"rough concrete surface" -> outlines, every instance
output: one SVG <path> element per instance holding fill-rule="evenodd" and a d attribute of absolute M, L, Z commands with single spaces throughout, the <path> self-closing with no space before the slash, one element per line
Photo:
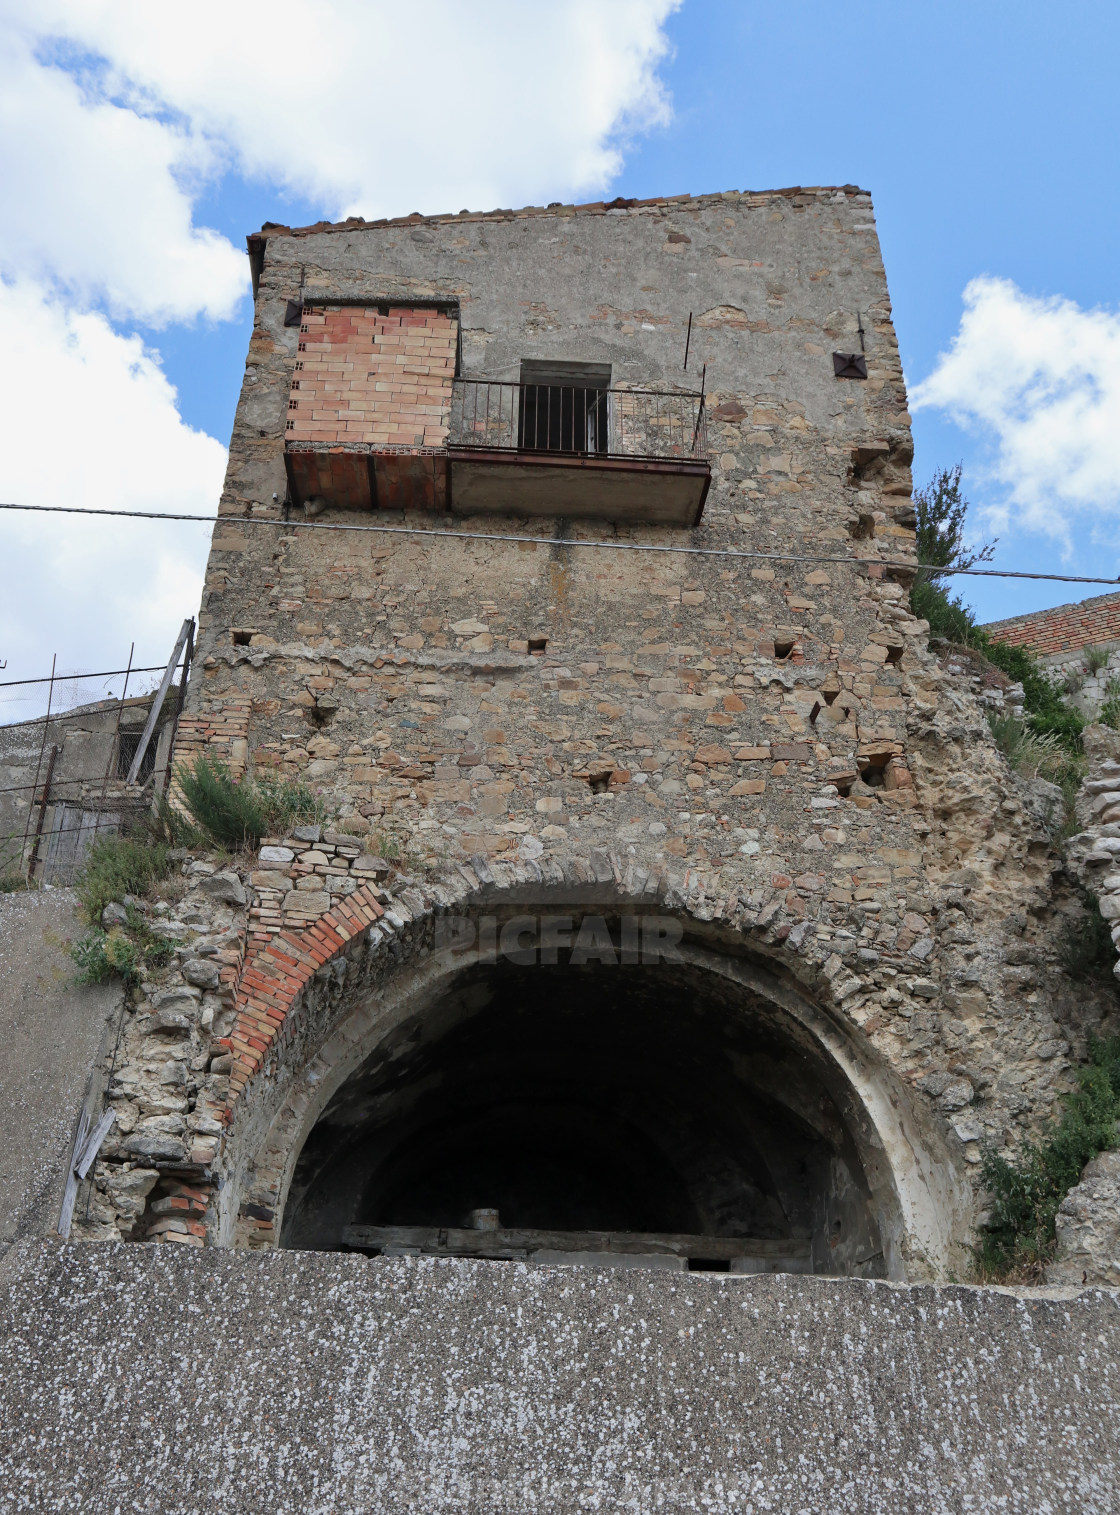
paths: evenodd
<path fill-rule="evenodd" d="M 0 1246 L 24 1236 L 42 1234 L 57 1223 L 67 1160 L 92 1067 L 120 997 L 119 985 L 77 989 L 67 944 L 86 930 L 76 914 L 74 894 L 66 889 L 0 895 L 0 1038 L 5 1050 L 0 1073 Z"/>
<path fill-rule="evenodd" d="M 0 1388 L 0 1510 L 359 1512 L 771 1511 L 816 1512 L 1114 1511 L 1120 1502 L 1118 1447 L 1120 1324 L 1117 1296 L 1098 1290 L 1064 1296 L 786 1276 L 727 1278 L 430 1260 L 374 1260 L 318 1253 L 241 1253 L 121 1244 L 71 1246 L 30 1240 L 13 1247 L 0 1267 L 4 1373 Z"/>

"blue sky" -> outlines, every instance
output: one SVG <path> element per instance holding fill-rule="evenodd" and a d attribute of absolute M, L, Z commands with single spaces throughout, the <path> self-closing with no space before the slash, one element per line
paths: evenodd
<path fill-rule="evenodd" d="M 0 499 L 212 510 L 249 335 L 243 236 L 266 219 L 300 222 L 357 211 L 370 216 L 566 199 L 853 182 L 873 191 L 907 380 L 923 402 L 915 410 L 916 480 L 962 459 L 976 530 L 999 535 L 998 567 L 1118 575 L 1120 566 L 1120 317 L 1117 313 L 1117 72 L 1120 12 L 1110 4 L 971 3 L 794 0 L 780 7 L 706 0 L 559 0 L 543 10 L 522 0 L 418 0 L 405 16 L 378 0 L 276 0 L 265 34 L 246 0 L 203 0 L 182 16 L 132 0 L 45 0 L 35 9 L 0 0 L 0 61 L 7 83 L 0 104 L 0 191 L 10 212 L 0 230 L 0 300 L 15 362 L 0 387 L 16 443 L 0 457 Z M 0 613 L 0 651 L 10 679 L 44 671 L 56 650 L 65 668 L 117 666 L 135 637 L 142 662 L 157 662 L 183 616 L 196 611 L 206 528 L 32 524 L 0 520 L 0 547 L 14 568 Z M 363 28 L 371 56 L 407 51 L 418 34 L 444 36 L 421 126 L 409 83 L 358 66 Z M 969 580 L 966 595 L 986 620 L 1103 591 L 1073 586 Z M 535 142 L 505 127 L 530 111 L 540 123 Z M 38 378 L 52 389 L 51 416 L 31 398 Z M 31 712 L 0 702 L 0 721 Z M 307 38 L 294 57 L 283 37 Z"/>

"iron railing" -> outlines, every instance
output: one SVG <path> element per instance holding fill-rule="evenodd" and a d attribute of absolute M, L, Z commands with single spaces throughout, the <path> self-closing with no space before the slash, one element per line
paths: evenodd
<path fill-rule="evenodd" d="M 448 445 L 454 447 L 643 459 L 703 459 L 707 456 L 703 392 L 533 384 L 457 378 L 454 382 Z"/>

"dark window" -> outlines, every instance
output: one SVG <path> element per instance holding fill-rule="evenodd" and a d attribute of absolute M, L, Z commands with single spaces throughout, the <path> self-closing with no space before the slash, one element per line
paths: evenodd
<path fill-rule="evenodd" d="M 126 779 L 138 747 L 142 734 L 142 729 L 131 731 L 122 730 L 118 735 L 117 778 Z M 138 783 L 142 784 L 154 773 L 157 740 L 154 732 L 141 763 L 137 778 Z"/>
<path fill-rule="evenodd" d="M 521 365 L 518 428 L 519 449 L 583 454 L 608 452 L 610 365 L 524 360 Z"/>

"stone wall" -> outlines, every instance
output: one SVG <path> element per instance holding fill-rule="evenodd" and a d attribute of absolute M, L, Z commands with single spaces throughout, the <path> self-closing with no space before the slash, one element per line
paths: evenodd
<path fill-rule="evenodd" d="M 820 190 L 289 230 L 273 228 L 254 243 L 259 285 L 254 330 L 208 577 L 179 753 L 211 750 L 242 768 L 310 783 L 331 818 L 326 848 L 287 837 L 228 883 L 227 915 L 186 896 L 177 964 L 142 987 L 126 1040 L 136 1080 L 119 1080 L 120 1141 L 95 1178 L 103 1196 L 144 1153 L 128 1144 L 167 1137 L 160 1182 L 195 1185 L 183 1204 L 213 1207 L 178 1234 L 237 1244 L 266 1242 L 324 1088 L 387 1035 L 435 972 L 435 924 L 450 912 L 532 897 L 544 909 L 586 908 L 589 890 L 624 912 L 656 902 L 704 953 L 727 954 L 791 995 L 782 1013 L 839 1072 L 857 1141 L 878 1142 L 895 1277 L 966 1270 L 982 1139 L 1009 1151 L 1053 1112 L 1088 1037 L 1114 1011 L 1111 997 L 1065 978 L 1061 948 L 1085 907 L 1052 842 L 1054 798 L 1016 780 L 992 743 L 984 709 L 995 697 L 959 659 L 938 660 L 906 600 L 913 548 L 908 415 L 869 197 L 854 190 Z M 521 358 L 606 362 L 628 384 L 678 382 L 688 315 L 694 315 L 690 370 L 706 362 L 713 480 L 703 524 L 689 535 L 656 527 L 327 510 L 285 521 L 284 437 L 299 334 L 283 318 L 301 299 L 456 300 L 466 374 L 514 378 Z M 830 351 L 859 345 L 862 326 L 868 381 L 836 378 Z M 683 546 L 786 556 L 743 558 L 626 550 Z M 106 1197 L 100 1220 L 106 1235 L 139 1231 Z M 541 537 L 545 542 L 420 535 L 419 529 Z M 391 525 L 398 534 L 318 528 Z"/>
<path fill-rule="evenodd" d="M 5 1115 L 0 1135 L 0 1251 L 19 1238 L 56 1234 L 68 1167 L 82 1108 L 86 1108 L 95 1122 L 100 1111 L 104 1074 L 124 1012 L 122 988 L 118 982 L 95 986 L 76 986 L 69 947 L 86 932 L 71 890 L 53 889 L 49 891 L 0 893 L 0 1030 L 5 1052 L 0 1068 L 0 1099 Z"/>

